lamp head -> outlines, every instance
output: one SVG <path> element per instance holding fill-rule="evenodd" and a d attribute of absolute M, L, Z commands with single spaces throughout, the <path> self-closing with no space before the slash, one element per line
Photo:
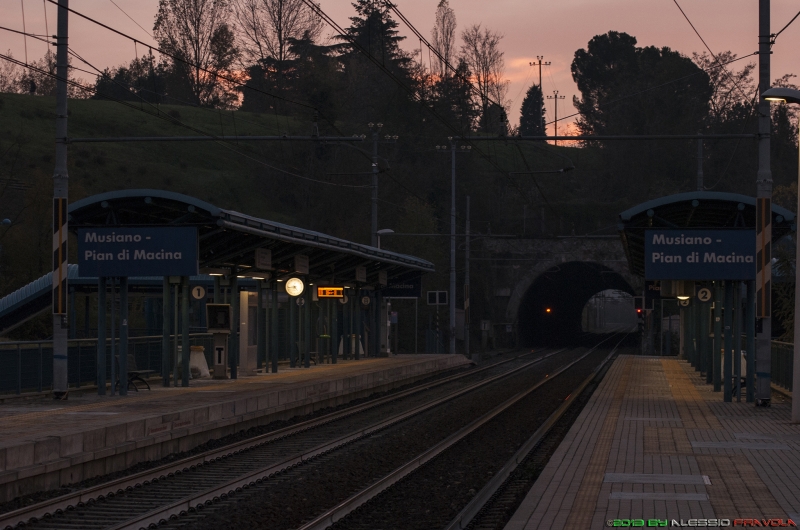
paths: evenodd
<path fill-rule="evenodd" d="M 800 103 L 800 90 L 780 87 L 774 87 L 767 90 L 761 94 L 764 99 L 770 101 L 779 101 L 789 103 Z"/>

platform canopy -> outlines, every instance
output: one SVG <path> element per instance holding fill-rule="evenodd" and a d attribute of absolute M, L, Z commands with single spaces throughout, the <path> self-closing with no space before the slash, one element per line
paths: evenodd
<path fill-rule="evenodd" d="M 280 279 L 293 273 L 295 255 L 308 255 L 309 267 L 308 279 L 315 281 L 327 280 L 333 282 L 354 284 L 357 266 L 367 267 L 366 284 L 378 284 L 380 272 L 384 270 L 389 280 L 402 281 L 426 272 L 434 272 L 434 265 L 423 259 L 379 249 L 306 229 L 295 227 L 221 208 L 189 196 L 172 192 L 148 189 L 117 191 L 95 195 L 73 203 L 69 209 L 69 226 L 71 231 L 83 228 L 123 226 L 137 227 L 148 226 L 197 226 L 199 241 L 199 265 L 201 273 L 214 269 L 236 267 L 241 275 L 255 270 L 255 251 L 259 248 L 271 249 L 272 277 Z"/>
<path fill-rule="evenodd" d="M 705 191 L 697 191 L 666 196 L 642 203 L 621 213 L 619 228 L 631 272 L 644 277 L 644 252 L 645 230 L 652 229 L 755 229 L 756 215 L 756 198 L 739 194 Z M 772 204 L 772 239 L 774 243 L 796 229 L 795 214 L 786 209 Z"/>

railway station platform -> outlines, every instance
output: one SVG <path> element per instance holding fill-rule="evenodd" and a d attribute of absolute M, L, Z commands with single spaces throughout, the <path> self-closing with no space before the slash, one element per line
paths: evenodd
<path fill-rule="evenodd" d="M 410 354 L 348 361 L 244 377 L 234 380 L 195 379 L 188 387 L 152 386 L 152 390 L 131 391 L 127 396 L 100 396 L 88 394 L 63 401 L 12 402 L 0 404 L 0 502 L 12 499 L 22 494 L 56 488 L 96 476 L 123 470 L 140 462 L 160 459 L 172 453 L 189 450 L 211 440 L 262 425 L 333 406 L 418 381 L 440 372 L 466 366 L 471 362 L 461 355 Z"/>
<path fill-rule="evenodd" d="M 673 527 L 673 519 L 683 526 L 717 526 L 710 524 L 691 524 L 690 519 L 729 519 L 731 527 L 738 520 L 790 519 L 800 525 L 800 427 L 790 423 L 791 403 L 775 394 L 770 408 L 743 402 L 726 403 L 687 362 L 667 357 L 619 356 L 507 525 L 506 530 L 600 529 L 617 520 L 642 520 L 647 528 L 650 518 L 668 522 L 662 526 Z M 740 522 L 735 526 L 763 526 Z M 623 522 L 618 526 L 639 526 Z"/>

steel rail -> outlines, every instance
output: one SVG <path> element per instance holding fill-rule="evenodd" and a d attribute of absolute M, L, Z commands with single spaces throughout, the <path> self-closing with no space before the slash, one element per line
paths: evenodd
<path fill-rule="evenodd" d="M 328 142 L 361 142 L 365 140 L 360 137 L 297 136 L 274 136 L 238 135 L 236 136 L 162 136 L 118 137 L 97 137 L 75 138 L 67 138 L 67 144 L 82 143 L 107 143 L 122 142 L 126 143 L 135 142 L 187 142 L 210 141 L 301 141 Z"/>
<path fill-rule="evenodd" d="M 551 414 L 548 418 L 492 478 L 470 501 L 459 513 L 444 530 L 463 530 L 468 526 L 511 475 L 518 466 L 539 443 L 559 420 L 597 375 L 606 363 L 610 361 L 618 349 L 623 337 L 615 346 L 609 354 L 598 366 L 567 398 L 558 409 Z"/>
<path fill-rule="evenodd" d="M 456 374 L 422 385 L 380 398 L 376 400 L 271 432 L 157 467 L 35 504 L 0 515 L 0 528 L 12 528 L 18 524 L 68 510 L 105 496 L 113 495 L 145 485 L 153 481 L 166 478 L 173 474 L 222 459 L 335 421 L 352 416 L 387 403 L 498 367 L 535 353 L 531 351 L 461 374 Z M 565 350 L 561 349 L 544 355 L 523 365 L 527 367 Z M 467 388 L 471 389 L 476 385 L 487 384 L 511 373 L 507 372 L 481 381 Z"/>
<path fill-rule="evenodd" d="M 478 382 L 447 395 L 376 423 L 331 441 L 326 442 L 300 454 L 296 454 L 281 461 L 240 476 L 235 479 L 151 511 L 136 518 L 109 528 L 109 530 L 138 530 L 167 520 L 172 517 L 185 513 L 196 506 L 209 504 L 250 487 L 292 466 L 300 464 L 378 432 L 488 384 L 509 376 L 513 373 L 509 371 Z M 563 351 L 563 349 L 555 351 L 522 365 L 519 369 L 525 369 Z"/>
<path fill-rule="evenodd" d="M 418 455 L 376 482 L 333 507 L 296 530 L 324 530 L 337 522 L 390 487 L 426 464 L 472 433 L 510 408 L 536 390 L 553 380 L 592 353 L 611 337 L 602 341 L 575 360 L 567 364 L 532 387 L 521 392 L 472 422 L 429 449 Z"/>

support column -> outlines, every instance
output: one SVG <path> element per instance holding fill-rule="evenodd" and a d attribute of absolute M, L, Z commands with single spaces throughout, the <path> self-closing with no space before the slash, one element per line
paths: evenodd
<path fill-rule="evenodd" d="M 184 276 L 181 280 L 181 289 L 182 293 L 181 308 L 182 324 L 181 322 L 182 334 L 181 342 L 182 346 L 182 387 L 189 387 L 190 367 L 189 368 L 191 350 L 189 333 L 190 321 L 190 315 L 189 276 Z"/>
<path fill-rule="evenodd" d="M 733 281 L 725 281 L 725 303 L 724 312 L 725 356 L 723 370 L 723 400 L 726 402 L 732 402 L 732 382 L 733 372 L 732 368 L 733 358 L 733 312 L 734 290 Z"/>
<path fill-rule="evenodd" d="M 223 300 L 221 292 L 221 285 L 220 276 L 213 276 L 214 284 L 214 289 L 213 304 L 219 304 L 223 303 L 222 299 Z"/>
<path fill-rule="evenodd" d="M 169 387 L 170 379 L 170 365 L 169 361 L 170 341 L 170 291 L 169 276 L 163 277 L 162 294 L 162 361 L 161 365 L 162 383 L 164 387 Z"/>
<path fill-rule="evenodd" d="M 340 303 L 337 298 L 331 300 L 330 330 L 331 340 L 330 338 L 331 349 L 331 364 L 337 364 L 338 360 L 338 354 L 340 339 L 338 328 L 339 328 L 339 320 L 338 316 Z"/>
<path fill-rule="evenodd" d="M 267 353 L 267 304 L 265 304 L 265 298 L 268 292 L 266 289 L 266 282 L 257 279 L 257 338 L 256 367 L 259 371 L 264 365 L 268 364 Z"/>
<path fill-rule="evenodd" d="M 286 310 L 287 314 L 288 330 L 287 330 L 290 364 L 292 368 L 296 368 L 298 361 L 298 357 L 300 350 L 298 346 L 298 318 L 299 310 L 295 298 L 289 297 Z M 277 309 L 277 290 L 275 290 L 273 295 L 274 305 Z M 275 329 L 277 329 L 277 316 L 275 319 Z"/>
<path fill-rule="evenodd" d="M 278 300 L 278 295 L 277 282 L 273 282 L 271 292 L 271 304 L 270 311 L 271 325 L 270 356 L 276 360 L 278 356 L 279 344 L 279 323 Z M 293 350 L 292 348 L 291 361 L 291 366 L 294 367 L 294 359 Z"/>
<path fill-rule="evenodd" d="M 747 281 L 747 295 L 745 316 L 746 322 L 746 402 L 755 402 L 755 309 L 755 281 Z"/>
<path fill-rule="evenodd" d="M 699 315 L 698 322 L 698 340 L 699 350 L 700 368 L 701 374 L 705 373 L 707 378 L 710 371 L 710 358 L 709 335 L 708 327 L 709 321 L 709 303 L 698 302 L 698 311 Z"/>
<path fill-rule="evenodd" d="M 305 302 L 301 309 L 303 326 L 302 334 L 303 338 L 303 347 L 301 353 L 304 359 L 303 363 L 306 368 L 310 368 L 310 355 L 312 335 L 312 313 L 311 308 L 312 298 L 310 293 L 310 289 L 306 289 L 301 296 L 304 297 Z"/>
<path fill-rule="evenodd" d="M 735 309 L 733 317 L 734 318 L 733 333 L 733 343 L 734 347 L 733 356 L 734 393 L 739 403 L 741 400 L 741 334 L 742 313 L 741 294 L 742 282 L 736 281 L 734 284 L 734 305 Z"/>
<path fill-rule="evenodd" d="M 106 313 L 107 309 L 106 304 L 106 278 L 101 276 L 98 280 L 98 328 L 97 351 L 97 377 L 98 395 L 106 395 Z"/>
<path fill-rule="evenodd" d="M 180 277 L 174 277 L 170 279 L 173 284 L 173 294 L 172 299 L 174 316 L 172 326 L 173 335 L 172 350 L 172 360 L 173 384 L 174 388 L 178 386 L 178 336 L 179 314 L 179 284 L 173 280 Z"/>
<path fill-rule="evenodd" d="M 758 260 L 756 265 L 757 285 L 757 304 L 756 317 L 760 319 L 760 327 L 756 340 L 756 372 L 757 378 L 756 405 L 769 405 L 771 398 L 771 281 L 772 277 L 771 228 L 772 211 L 771 206 L 773 183 L 770 164 L 770 146 L 771 116 L 769 102 L 761 95 L 758 110 L 758 158 L 756 216 L 756 253 Z M 770 63 L 771 55 L 770 0 L 759 0 L 759 69 L 758 78 L 759 94 L 763 93 L 771 84 Z"/>
<path fill-rule="evenodd" d="M 129 334 L 128 317 L 128 277 L 120 277 L 120 336 L 119 357 L 120 375 L 119 373 L 120 387 L 120 396 L 126 396 L 128 388 L 127 382 L 128 380 L 128 355 L 129 347 L 128 338 Z"/>
<path fill-rule="evenodd" d="M 714 335 L 712 357 L 712 365 L 714 392 L 720 392 L 722 381 L 722 367 L 721 356 L 723 340 L 722 339 L 722 282 L 714 281 L 714 324 L 713 322 Z"/>
<path fill-rule="evenodd" d="M 239 334 L 240 320 L 240 295 L 238 285 L 237 270 L 235 266 L 231 268 L 230 282 L 232 319 L 232 328 L 230 336 L 229 349 L 229 364 L 231 372 L 231 379 L 238 379 L 239 350 L 239 345 L 240 339 Z"/>
<path fill-rule="evenodd" d="M 354 359 L 356 360 L 360 360 L 360 356 L 362 340 L 361 336 L 362 334 L 362 322 L 363 316 L 361 308 L 361 301 L 362 291 L 358 289 L 356 291 L 356 299 L 354 302 L 354 307 L 353 311 L 354 317 L 354 330 L 356 342 L 355 344 Z"/>
<path fill-rule="evenodd" d="M 111 315 L 110 328 L 111 332 L 110 351 L 111 375 L 111 395 L 114 396 L 116 392 L 117 378 L 117 365 L 118 367 L 116 352 L 116 277 L 111 277 Z"/>

